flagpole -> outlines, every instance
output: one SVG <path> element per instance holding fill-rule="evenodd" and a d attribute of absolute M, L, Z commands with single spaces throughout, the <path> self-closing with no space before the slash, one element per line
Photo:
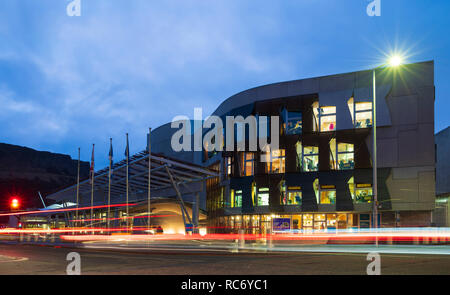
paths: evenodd
<path fill-rule="evenodd" d="M 95 169 L 94 158 L 95 144 L 93 144 L 92 155 L 91 166 L 91 205 L 90 212 L 91 226 L 92 229 L 93 225 L 93 219 L 94 221 L 93 213 L 93 209 L 94 191 L 94 183 Z M 93 231 L 92 232 L 93 234 Z"/>
<path fill-rule="evenodd" d="M 79 211 L 78 213 L 79 205 L 79 194 L 80 176 L 80 146 L 78 149 L 78 155 L 77 172 L 77 180 L 76 197 L 76 205 L 77 211 L 76 209 L 75 227 L 77 226 L 79 218 Z"/>
<path fill-rule="evenodd" d="M 128 233 L 129 225 L 129 147 L 128 132 L 126 135 L 127 140 L 126 155 L 126 225 L 127 231 Z"/>
<path fill-rule="evenodd" d="M 151 219 L 151 128 L 149 128 L 148 141 L 148 163 L 149 161 L 148 168 L 148 232 L 150 235 Z"/>
<path fill-rule="evenodd" d="M 110 223 L 110 209 L 111 191 L 111 179 L 112 161 L 112 156 L 113 158 L 112 151 L 112 138 L 110 138 L 110 146 L 109 161 L 109 165 L 108 184 L 108 199 L 107 218 L 107 228 L 109 231 Z"/>

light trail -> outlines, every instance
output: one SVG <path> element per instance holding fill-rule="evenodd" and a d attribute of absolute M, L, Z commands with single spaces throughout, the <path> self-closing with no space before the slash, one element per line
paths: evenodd
<path fill-rule="evenodd" d="M 132 216 L 126 217 L 110 218 L 106 218 L 88 219 L 78 219 L 68 220 L 71 222 L 78 222 L 97 221 L 106 221 L 119 220 L 134 219 L 147 218 L 149 217 L 149 215 L 144 215 L 146 216 Z M 151 218 L 158 218 L 169 217 L 178 216 L 176 215 L 150 215 L 150 216 Z"/>
<path fill-rule="evenodd" d="M 46 210 L 30 211 L 26 211 L 10 213 L 6 213 L 0 214 L 0 218 L 2 216 L 12 216 L 25 215 L 36 214 L 53 213 L 62 212 L 75 211 L 86 210 L 95 209 L 119 207 L 124 207 L 128 204 L 113 204 L 114 205 L 105 205 L 93 206 L 78 208 L 55 209 L 51 210 Z M 129 206 L 133 206 L 137 204 L 129 204 L 127 205 Z"/>

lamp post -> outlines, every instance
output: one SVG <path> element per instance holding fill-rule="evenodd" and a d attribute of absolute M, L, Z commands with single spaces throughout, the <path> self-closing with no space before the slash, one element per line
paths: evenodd
<path fill-rule="evenodd" d="M 390 57 L 387 63 L 380 66 L 372 70 L 373 74 L 373 105 L 372 109 L 373 117 L 372 115 L 373 121 L 373 217 L 372 215 L 373 221 L 373 228 L 379 228 L 378 219 L 378 199 L 377 176 L 377 131 L 376 102 L 376 70 L 388 66 L 392 67 L 396 67 L 400 66 L 403 62 L 403 58 L 399 55 L 395 55 Z M 376 244 L 378 247 L 378 237 L 376 237 Z"/>

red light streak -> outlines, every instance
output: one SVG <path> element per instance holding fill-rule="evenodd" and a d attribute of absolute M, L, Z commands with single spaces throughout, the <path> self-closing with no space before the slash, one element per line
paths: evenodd
<path fill-rule="evenodd" d="M 72 222 L 78 222 L 97 221 L 118 220 L 133 219 L 148 218 L 149 216 L 147 215 L 145 216 L 131 216 L 127 217 L 111 218 L 106 218 L 88 219 L 79 219 L 69 220 Z M 169 217 L 178 216 L 176 215 L 150 215 L 151 218 L 156 218 Z"/>
<path fill-rule="evenodd" d="M 10 216 L 15 215 L 13 216 L 22 215 L 35 214 L 39 213 L 41 214 L 59 212 L 77 211 L 95 209 L 106 208 L 111 207 L 109 208 L 118 207 L 124 207 L 128 204 L 114 204 L 116 205 L 105 205 L 93 206 L 77 208 L 57 209 L 50 210 L 36 211 L 26 211 L 22 212 L 10 213 L 0 214 L 0 216 Z M 129 206 L 133 206 L 137 204 L 129 204 L 127 205 Z"/>

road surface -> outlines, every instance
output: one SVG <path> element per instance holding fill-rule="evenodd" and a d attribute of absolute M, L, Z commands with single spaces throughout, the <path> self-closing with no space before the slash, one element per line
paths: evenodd
<path fill-rule="evenodd" d="M 74 251 L 81 254 L 81 272 L 86 275 L 105 274 L 188 275 L 278 275 L 282 274 L 291 275 L 327 275 L 331 274 L 346 275 L 365 275 L 368 262 L 365 253 L 320 253 L 308 252 L 258 253 L 204 252 L 185 253 L 181 251 L 167 251 L 163 249 L 142 253 L 130 251 L 114 251 L 98 249 L 76 249 L 61 247 L 28 245 L 12 245 L 0 244 L 0 274 L 66 274 L 67 261 L 66 257 L 68 253 Z M 386 275 L 397 274 L 450 274 L 450 255 L 381 254 L 381 273 Z"/>

